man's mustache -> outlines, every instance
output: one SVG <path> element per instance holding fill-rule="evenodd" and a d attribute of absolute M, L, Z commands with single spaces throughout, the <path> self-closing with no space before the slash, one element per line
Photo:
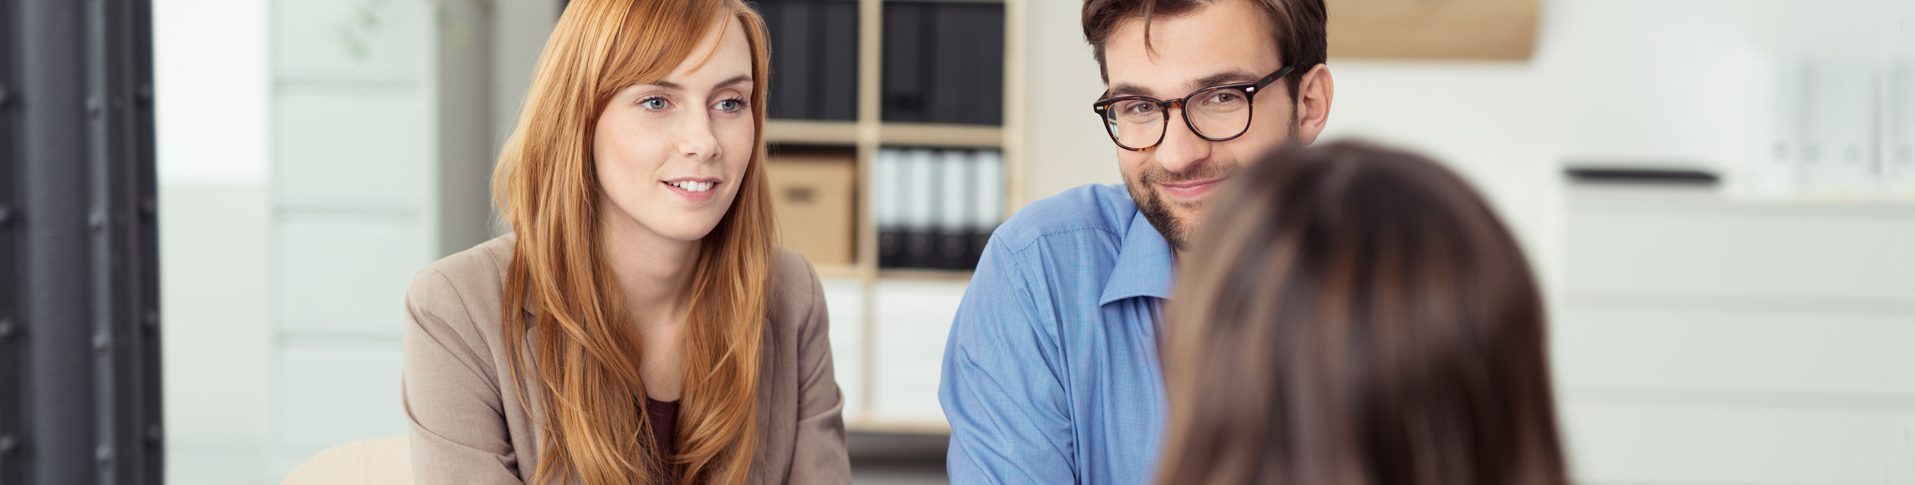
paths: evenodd
<path fill-rule="evenodd" d="M 1141 180 L 1147 184 L 1171 184 L 1187 182 L 1211 180 L 1228 176 L 1236 171 L 1237 166 L 1211 163 L 1207 163 L 1179 172 L 1170 172 L 1154 165 L 1146 168 L 1141 175 Z"/>

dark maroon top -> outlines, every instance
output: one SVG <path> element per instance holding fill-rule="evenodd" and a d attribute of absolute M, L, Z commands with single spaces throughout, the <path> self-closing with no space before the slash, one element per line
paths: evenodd
<path fill-rule="evenodd" d="M 666 402 L 654 400 L 647 397 L 645 405 L 647 414 L 650 422 L 653 440 L 658 446 L 657 462 L 664 464 L 666 459 L 675 453 L 675 424 L 677 412 L 678 401 Z M 674 484 L 678 482 L 676 466 L 665 465 L 671 470 L 661 483 Z"/>

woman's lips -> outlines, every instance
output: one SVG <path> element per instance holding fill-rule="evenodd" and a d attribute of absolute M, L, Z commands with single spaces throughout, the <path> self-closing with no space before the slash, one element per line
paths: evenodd
<path fill-rule="evenodd" d="M 714 178 L 691 178 L 687 177 L 661 181 L 659 182 L 671 192 L 679 195 L 694 203 L 701 203 L 711 200 L 717 192 L 720 182 Z"/>

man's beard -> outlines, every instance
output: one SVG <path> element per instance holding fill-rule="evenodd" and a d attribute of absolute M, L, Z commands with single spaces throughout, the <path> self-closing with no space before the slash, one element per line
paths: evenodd
<path fill-rule="evenodd" d="M 1164 170 L 1155 164 L 1147 164 L 1136 181 L 1126 174 L 1124 178 L 1126 186 L 1139 210 L 1150 224 L 1157 230 L 1176 251 L 1183 251 L 1200 221 L 1190 220 L 1203 217 L 1210 196 L 1193 204 L 1183 205 L 1189 213 L 1187 218 L 1179 218 L 1172 210 L 1172 203 L 1163 199 L 1155 188 L 1158 184 L 1226 178 L 1238 168 L 1235 164 L 1227 165 L 1209 162 L 1203 164 L 1181 173 L 1172 173 Z"/>

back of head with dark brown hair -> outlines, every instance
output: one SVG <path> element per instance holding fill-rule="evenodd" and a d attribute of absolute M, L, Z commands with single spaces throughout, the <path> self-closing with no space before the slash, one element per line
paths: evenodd
<path fill-rule="evenodd" d="M 1479 195 L 1453 173 L 1421 156 L 1361 143 L 1342 142 L 1280 153 L 1239 173 L 1184 260 L 1177 294 L 1170 306 L 1165 366 L 1170 415 L 1158 483 L 1253 483 L 1312 485 L 1551 485 L 1567 483 L 1555 419 L 1546 348 L 1544 308 L 1523 251 Z"/>

